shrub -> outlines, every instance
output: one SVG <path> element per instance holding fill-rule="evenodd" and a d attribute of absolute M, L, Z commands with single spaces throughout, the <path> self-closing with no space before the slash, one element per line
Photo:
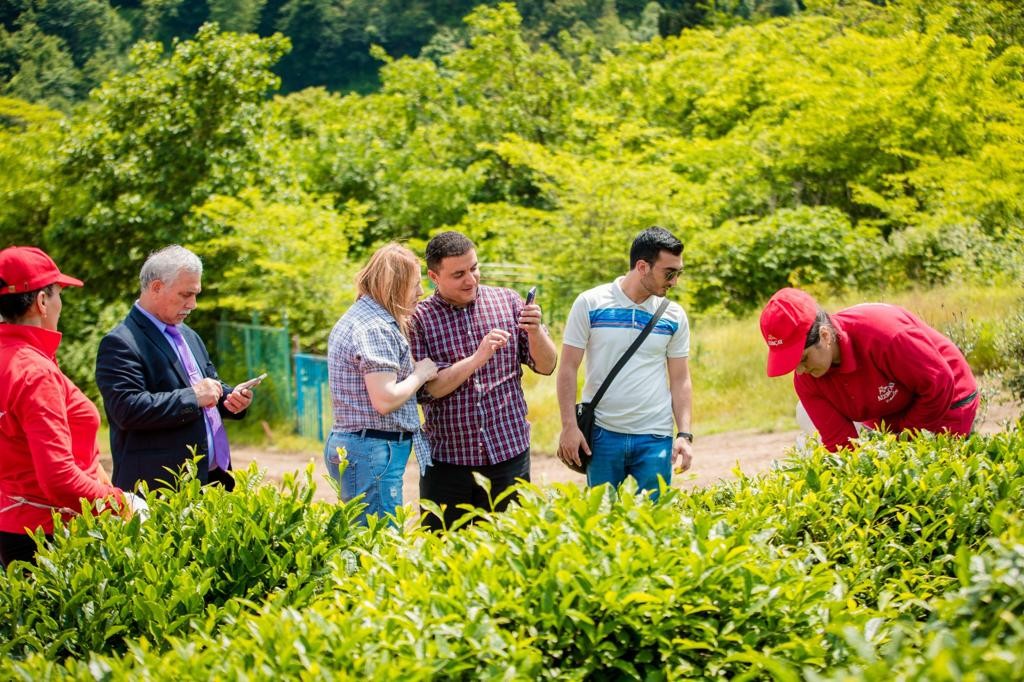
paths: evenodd
<path fill-rule="evenodd" d="M 700 310 L 723 307 L 734 314 L 762 305 L 777 289 L 788 286 L 823 288 L 836 293 L 865 282 L 876 269 L 880 255 L 881 238 L 874 229 L 853 228 L 844 214 L 834 208 L 802 207 L 794 209 L 782 209 L 767 217 L 753 222 L 729 221 L 717 229 L 698 234 L 686 249 L 694 304 Z"/>
<path fill-rule="evenodd" d="M 1003 375 L 1003 383 L 1018 402 L 1024 403 L 1024 309 L 1017 312 L 1006 320 L 1003 326 L 1002 334 L 997 339 L 997 348 L 1004 364 Z"/>
<path fill-rule="evenodd" d="M 200 492 L 194 481 L 157 501 L 149 523 L 87 518 L 71 521 L 27 578 L 15 572 L 2 578 L 0 608 L 16 616 L 0 630 L 0 678 L 150 679 L 280 679 L 329 677 L 383 679 L 800 679 L 933 677 L 977 665 L 994 679 L 1019 676 L 1020 615 L 1024 597 L 1022 532 L 1016 515 L 1024 500 L 1024 434 L 1017 431 L 990 438 L 953 439 L 925 435 L 908 441 L 879 434 L 835 455 L 819 450 L 768 474 L 691 492 L 666 488 L 654 503 L 628 483 L 620 490 L 524 486 L 510 511 L 441 537 L 407 526 L 402 512 L 397 531 L 382 524 L 365 529 L 350 527 L 357 507 L 310 502 L 308 479 L 290 482 L 280 494 L 246 474 L 242 493 Z"/>
<path fill-rule="evenodd" d="M 18 657 L 37 651 L 49 658 L 123 652 L 128 641 L 143 639 L 162 649 L 174 638 L 188 636 L 200 625 L 208 631 L 271 599 L 298 606 L 305 603 L 329 581 L 331 557 L 372 541 L 376 528 L 364 529 L 354 523 L 359 505 L 312 505 L 311 466 L 303 479 L 289 478 L 281 491 L 264 484 L 253 466 L 248 472 L 237 472 L 238 492 L 229 495 L 219 487 L 201 488 L 197 478 L 183 479 L 180 492 L 149 494 L 151 517 L 143 524 L 137 517 L 125 525 L 117 516 L 84 514 L 56 531 L 52 545 L 40 549 L 35 567 L 0 575 L 0 611 L 11 615 L 0 623 L 0 654 Z"/>

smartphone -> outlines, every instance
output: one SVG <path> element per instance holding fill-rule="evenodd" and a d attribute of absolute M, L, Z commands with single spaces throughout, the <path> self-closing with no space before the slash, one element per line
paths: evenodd
<path fill-rule="evenodd" d="M 235 386 L 234 390 L 238 391 L 246 389 L 251 389 L 258 385 L 268 376 L 267 373 L 263 373 L 255 377 Z"/>
<path fill-rule="evenodd" d="M 533 285 L 529 290 L 526 296 L 525 301 L 525 305 L 529 305 L 533 303 L 535 299 L 537 291 L 537 287 Z"/>

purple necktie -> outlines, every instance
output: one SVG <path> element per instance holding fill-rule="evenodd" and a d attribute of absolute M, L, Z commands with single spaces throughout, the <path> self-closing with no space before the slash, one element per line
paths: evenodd
<path fill-rule="evenodd" d="M 227 472 L 230 460 L 230 451 L 226 432 L 216 405 L 204 408 L 204 415 L 213 437 L 213 451 L 210 458 L 210 469 L 219 468 Z M 197 367 L 183 337 L 175 325 L 166 325 L 166 331 L 173 339 L 179 356 L 192 384 L 197 384 L 204 378 Z"/>

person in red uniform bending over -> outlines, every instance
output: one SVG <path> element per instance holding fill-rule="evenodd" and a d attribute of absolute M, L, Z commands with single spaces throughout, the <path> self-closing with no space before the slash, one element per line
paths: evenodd
<path fill-rule="evenodd" d="M 122 491 L 113 486 L 99 459 L 97 440 L 100 418 L 97 408 L 61 371 L 55 361 L 61 336 L 56 327 L 62 309 L 61 290 L 67 286 L 82 286 L 82 281 L 62 274 L 46 253 L 34 247 L 11 247 L 0 251 L 0 412 L 0 565 L 6 568 L 13 560 L 33 561 L 37 547 L 30 533 L 41 527 L 48 536 L 54 532 L 52 513 L 57 510 L 65 519 L 81 511 L 81 500 L 105 500 L 126 515 L 130 514 Z"/>
<path fill-rule="evenodd" d="M 854 422 L 898 433 L 905 430 L 925 430 L 936 433 L 945 432 L 965 436 L 970 434 L 979 404 L 977 384 L 963 353 L 946 337 L 900 306 L 875 303 L 855 305 L 829 316 L 809 294 L 798 289 L 784 288 L 775 293 L 762 311 L 759 325 L 768 348 L 767 375 L 773 377 L 795 372 L 793 387 L 828 451 L 837 451 L 858 434 Z"/>

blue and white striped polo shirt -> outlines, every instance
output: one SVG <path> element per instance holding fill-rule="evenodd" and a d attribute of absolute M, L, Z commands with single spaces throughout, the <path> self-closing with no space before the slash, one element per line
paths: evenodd
<path fill-rule="evenodd" d="M 685 313 L 678 304 L 671 302 L 649 336 L 618 374 L 600 402 L 596 412 L 596 423 L 603 428 L 620 433 L 659 435 L 672 435 L 674 422 L 671 403 L 666 358 L 689 357 L 689 326 Z M 661 297 L 652 296 L 642 303 L 634 303 L 622 290 L 620 277 L 613 282 L 596 287 L 580 294 L 574 302 L 565 327 L 563 342 L 574 347 L 584 349 L 586 370 L 582 401 L 590 401 L 612 368 L 646 325 L 662 301 Z"/>

